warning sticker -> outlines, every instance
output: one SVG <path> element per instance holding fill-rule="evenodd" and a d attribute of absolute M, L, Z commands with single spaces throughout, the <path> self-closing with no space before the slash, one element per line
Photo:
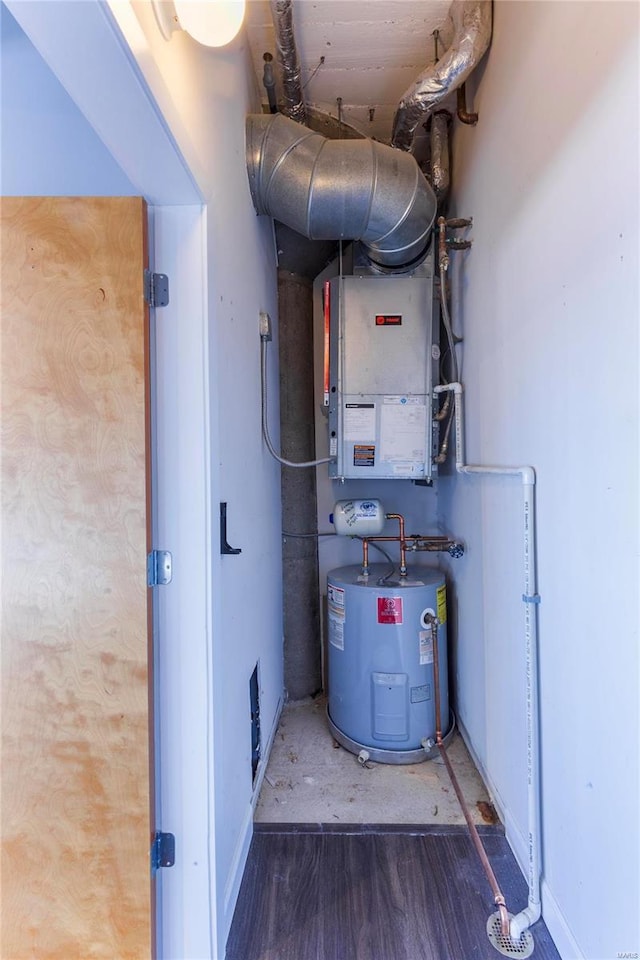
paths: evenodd
<path fill-rule="evenodd" d="M 375 466 L 375 445 L 365 445 L 355 444 L 353 450 L 353 462 L 354 466 L 360 467 Z"/>
<path fill-rule="evenodd" d="M 328 583 L 327 597 L 328 613 L 328 637 L 331 644 L 338 649 L 344 650 L 344 626 L 346 609 L 345 608 L 345 590 Z"/>
<path fill-rule="evenodd" d="M 419 631 L 419 659 L 420 665 L 423 665 L 433 663 L 433 639 L 431 631 Z"/>
<path fill-rule="evenodd" d="M 344 619 L 345 617 L 345 590 L 332 584 L 328 584 L 327 596 L 329 613 L 334 615 L 339 618 Z"/>
<path fill-rule="evenodd" d="M 377 619 L 379 624 L 403 624 L 403 599 L 400 597 L 377 597 Z"/>
<path fill-rule="evenodd" d="M 447 619 L 446 596 L 446 586 L 443 585 L 437 588 L 436 597 L 437 595 L 437 617 L 440 624 L 445 624 Z"/>
<path fill-rule="evenodd" d="M 344 650 L 344 619 L 337 617 L 331 612 L 329 612 L 329 622 L 328 628 L 329 643 L 338 649 Z"/>

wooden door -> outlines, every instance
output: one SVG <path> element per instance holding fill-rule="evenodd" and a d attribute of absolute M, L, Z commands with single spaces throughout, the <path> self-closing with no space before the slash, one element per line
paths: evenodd
<path fill-rule="evenodd" d="M 4 960 L 31 958 L 141 960 L 152 954 L 151 807 L 150 620 L 146 570 L 150 522 L 147 310 L 143 298 L 143 270 L 146 263 L 146 208 L 141 198 L 3 198 L 1 221 L 2 631 L 1 720 L 2 724 L 0 957 Z"/>

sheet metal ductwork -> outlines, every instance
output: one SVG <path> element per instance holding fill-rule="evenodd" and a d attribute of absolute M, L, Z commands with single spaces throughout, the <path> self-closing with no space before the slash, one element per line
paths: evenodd
<path fill-rule="evenodd" d="M 330 140 L 283 116 L 250 115 L 247 119 L 246 157 L 250 188 L 256 212 L 273 217 L 310 239 L 358 239 L 363 243 L 371 260 L 382 267 L 399 269 L 419 262 L 426 255 L 437 206 L 435 195 L 412 156 L 372 140 Z"/>
<path fill-rule="evenodd" d="M 492 0 L 454 0 L 449 11 L 454 25 L 454 36 L 450 47 L 440 60 L 426 69 L 403 95 L 394 119 L 392 145 L 406 151 L 411 149 L 416 129 L 449 93 L 455 90 L 467 79 L 489 47 L 492 29 Z"/>

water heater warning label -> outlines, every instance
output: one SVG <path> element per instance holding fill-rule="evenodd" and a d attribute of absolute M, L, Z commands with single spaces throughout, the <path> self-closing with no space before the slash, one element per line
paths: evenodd
<path fill-rule="evenodd" d="M 446 623 L 447 618 L 446 597 L 446 586 L 444 585 L 437 588 L 437 615 L 439 623 L 442 624 Z"/>
<path fill-rule="evenodd" d="M 433 638 L 430 630 L 428 631 L 419 631 L 419 659 L 420 665 L 425 665 L 433 662 Z"/>
<path fill-rule="evenodd" d="M 379 624 L 403 624 L 403 599 L 400 597 L 377 597 L 377 619 Z"/>
<path fill-rule="evenodd" d="M 344 650 L 345 595 L 344 589 L 329 584 L 327 596 L 328 614 L 328 630 L 329 642 L 338 649 Z"/>

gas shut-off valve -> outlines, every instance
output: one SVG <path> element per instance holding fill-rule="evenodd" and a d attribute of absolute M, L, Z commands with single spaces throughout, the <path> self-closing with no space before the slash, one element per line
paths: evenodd
<path fill-rule="evenodd" d="M 464 543 L 445 536 L 436 536 L 417 534 L 406 535 L 404 516 L 396 513 L 386 513 L 380 499 L 354 499 L 337 501 L 330 519 L 334 526 L 337 534 L 361 539 L 363 544 L 363 572 L 368 571 L 368 543 L 377 541 L 398 542 L 400 546 L 400 578 L 407 577 L 406 556 L 407 552 L 448 552 L 452 558 L 461 558 L 464 553 Z M 398 520 L 399 529 L 397 536 L 382 536 L 386 520 Z"/>

